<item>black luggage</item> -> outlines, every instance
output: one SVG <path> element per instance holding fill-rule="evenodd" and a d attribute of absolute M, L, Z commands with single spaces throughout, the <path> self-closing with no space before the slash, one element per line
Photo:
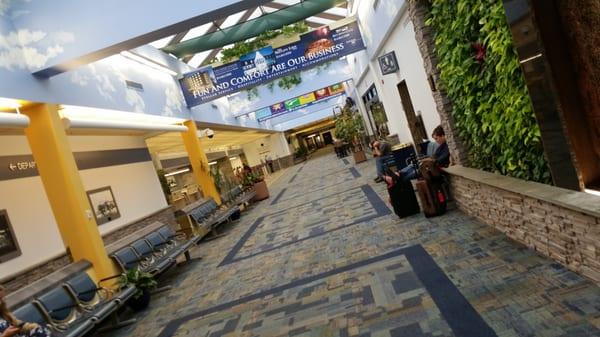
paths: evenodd
<path fill-rule="evenodd" d="M 385 179 L 388 189 L 389 196 L 395 213 L 401 218 L 420 213 L 419 205 L 416 198 L 414 190 L 410 181 L 406 181 L 396 174 L 387 169 L 386 177 L 390 177 Z"/>

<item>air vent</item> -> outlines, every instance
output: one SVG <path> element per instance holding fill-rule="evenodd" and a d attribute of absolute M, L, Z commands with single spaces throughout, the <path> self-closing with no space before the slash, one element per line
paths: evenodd
<path fill-rule="evenodd" d="M 141 83 L 139 83 L 132 81 L 127 80 L 125 81 L 127 88 L 140 91 L 144 91 L 143 86 Z"/>

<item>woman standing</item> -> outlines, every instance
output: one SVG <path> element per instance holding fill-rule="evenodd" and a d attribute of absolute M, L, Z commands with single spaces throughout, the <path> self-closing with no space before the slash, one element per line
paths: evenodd
<path fill-rule="evenodd" d="M 5 301 L 5 289 L 0 285 L 0 337 L 48 337 L 52 335 L 47 328 L 34 323 L 23 322 L 17 319 L 9 310 Z"/>

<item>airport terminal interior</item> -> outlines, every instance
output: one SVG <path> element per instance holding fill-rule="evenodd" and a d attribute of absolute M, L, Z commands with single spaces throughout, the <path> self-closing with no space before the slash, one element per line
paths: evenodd
<path fill-rule="evenodd" d="M 600 337 L 600 86 L 600 3 L 596 0 L 345 0 L 78 1 L 0 0 L 0 337 L 196 337 L 295 337 L 506 337 L 511 336 Z"/>

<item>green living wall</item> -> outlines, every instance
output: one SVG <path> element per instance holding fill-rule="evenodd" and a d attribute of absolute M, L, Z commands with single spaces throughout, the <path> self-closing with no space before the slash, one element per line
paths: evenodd
<path fill-rule="evenodd" d="M 540 133 L 521 71 L 517 55 L 512 43 L 512 37 L 505 16 L 502 0 L 433 0 L 430 15 L 427 22 L 435 31 L 435 45 L 441 73 L 441 82 L 453 104 L 453 113 L 457 130 L 469 149 L 469 159 L 471 166 L 485 170 L 524 179 L 546 183 L 550 183 L 550 174 L 543 152 Z"/>

